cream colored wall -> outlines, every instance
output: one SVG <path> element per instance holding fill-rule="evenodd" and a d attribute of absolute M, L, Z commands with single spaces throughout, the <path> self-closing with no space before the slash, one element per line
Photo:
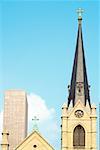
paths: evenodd
<path fill-rule="evenodd" d="M 2 137 L 1 148 L 3 150 L 9 150 L 9 145 L 8 138 L 9 134 L 7 130 L 5 129 L 3 129 Z"/>
<path fill-rule="evenodd" d="M 35 133 L 34 133 L 30 136 L 18 146 L 15 150 L 54 150 L 42 137 Z M 35 147 L 34 149 L 33 145 L 37 145 L 36 149 Z"/>
<path fill-rule="evenodd" d="M 62 145 L 61 143 L 62 150 L 74 150 L 72 149 L 76 150 L 73 147 L 73 132 L 75 127 L 80 124 L 85 130 L 85 149 L 88 150 L 93 149 L 91 150 L 96 150 L 96 108 L 93 106 L 91 110 L 88 105 L 85 108 L 84 106 L 79 100 L 74 107 L 73 109 L 73 107 L 69 109 L 68 110 L 67 105 L 64 104 L 62 108 L 62 127 L 61 131 L 62 139 Z M 77 118 L 74 114 L 76 110 L 77 110 L 80 109 L 84 112 L 84 116 L 80 118 Z"/>
<path fill-rule="evenodd" d="M 2 150 L 9 150 L 7 146 L 8 145 L 2 145 Z"/>
<path fill-rule="evenodd" d="M 26 141 L 28 142 L 22 143 L 24 144 L 17 149 L 18 150 L 52 150 L 49 146 L 42 141 L 38 139 L 35 139 L 35 138 L 31 140 Z M 37 148 L 34 148 L 33 145 L 37 145 Z"/>

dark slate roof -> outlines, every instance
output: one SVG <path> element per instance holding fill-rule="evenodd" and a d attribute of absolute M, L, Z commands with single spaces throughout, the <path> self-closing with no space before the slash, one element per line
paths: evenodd
<path fill-rule="evenodd" d="M 72 74 L 70 87 L 69 91 L 68 102 L 68 107 L 70 103 L 72 100 L 73 106 L 74 106 L 77 100 L 75 99 L 77 95 L 76 89 L 77 87 L 77 83 L 81 83 L 83 86 L 84 94 L 83 92 L 83 97 L 84 97 L 82 101 L 84 104 L 85 106 L 87 101 L 88 101 L 91 108 L 90 100 L 89 89 L 89 88 L 87 76 L 86 65 L 85 61 L 84 48 L 83 43 L 82 30 L 82 26 L 81 21 L 82 23 L 82 18 L 77 20 L 79 21 L 78 29 L 78 33 L 77 38 L 76 48 L 74 60 L 73 69 Z M 81 96 L 80 99 L 81 101 Z"/>

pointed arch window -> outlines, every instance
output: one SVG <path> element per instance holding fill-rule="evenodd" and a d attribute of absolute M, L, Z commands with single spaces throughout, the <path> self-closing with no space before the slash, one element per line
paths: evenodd
<path fill-rule="evenodd" d="M 84 128 L 80 125 L 76 126 L 73 132 L 73 144 L 74 148 L 80 149 L 85 147 L 85 132 Z"/>

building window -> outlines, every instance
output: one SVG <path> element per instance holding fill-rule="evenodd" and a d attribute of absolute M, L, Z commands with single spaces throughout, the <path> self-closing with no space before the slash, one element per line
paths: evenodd
<path fill-rule="evenodd" d="M 80 149 L 85 148 L 85 132 L 84 128 L 80 125 L 79 125 L 75 127 L 73 134 L 73 144 L 74 148 Z"/>
<path fill-rule="evenodd" d="M 33 145 L 34 148 L 37 148 L 37 145 Z"/>

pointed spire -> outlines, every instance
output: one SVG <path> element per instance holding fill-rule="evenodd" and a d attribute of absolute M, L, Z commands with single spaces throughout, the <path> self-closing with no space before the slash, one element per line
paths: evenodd
<path fill-rule="evenodd" d="M 68 107 L 70 103 L 72 100 L 73 106 L 74 106 L 79 99 L 86 107 L 86 103 L 88 100 L 90 107 L 91 105 L 90 103 L 89 88 L 87 76 L 86 67 L 85 59 L 84 50 L 83 44 L 82 29 L 82 16 L 83 10 L 79 8 L 77 11 L 79 15 L 78 16 L 78 32 L 77 39 L 76 48 L 74 60 L 72 75 L 70 88 L 69 90 L 68 105 Z"/>

